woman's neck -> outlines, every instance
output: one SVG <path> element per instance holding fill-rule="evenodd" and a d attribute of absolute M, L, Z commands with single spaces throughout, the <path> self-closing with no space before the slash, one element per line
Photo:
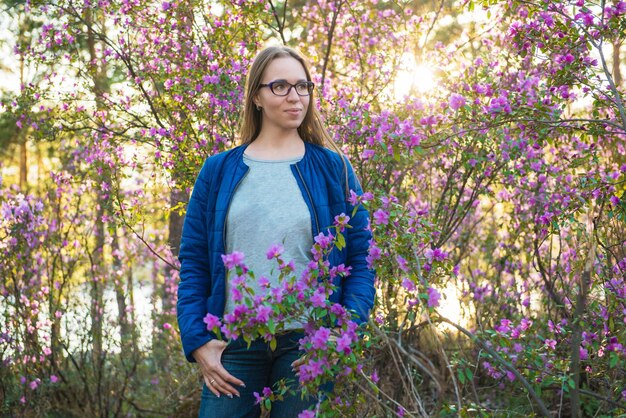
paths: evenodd
<path fill-rule="evenodd" d="M 292 135 L 279 137 L 280 136 L 271 136 L 262 132 L 246 149 L 245 153 L 251 157 L 262 159 L 287 159 L 304 155 L 305 150 L 304 142 L 296 132 Z"/>

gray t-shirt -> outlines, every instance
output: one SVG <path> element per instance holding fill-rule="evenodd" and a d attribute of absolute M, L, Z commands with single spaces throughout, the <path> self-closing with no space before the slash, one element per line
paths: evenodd
<path fill-rule="evenodd" d="M 245 254 L 244 262 L 254 273 L 257 280 L 264 275 L 274 288 L 278 283 L 279 268 L 276 261 L 267 259 L 267 251 L 274 244 L 282 244 L 284 248 L 282 257 L 285 262 L 294 261 L 296 278 L 300 276 L 312 257 L 310 250 L 313 243 L 310 212 L 304 200 L 290 166 L 301 159 L 271 161 L 254 159 L 244 155 L 244 162 L 250 169 L 235 190 L 226 218 L 226 252 L 240 251 Z M 226 288 L 227 298 L 224 313 L 231 313 L 234 307 L 230 281 L 227 279 Z M 249 284 L 257 295 L 265 293 L 255 281 Z M 299 328 L 302 324 L 295 324 L 287 328 Z"/>

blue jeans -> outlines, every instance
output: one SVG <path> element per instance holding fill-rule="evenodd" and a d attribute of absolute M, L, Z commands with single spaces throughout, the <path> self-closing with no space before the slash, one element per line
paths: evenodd
<path fill-rule="evenodd" d="M 299 349 L 299 340 L 304 335 L 300 332 L 292 331 L 277 336 L 277 345 L 276 350 L 272 351 L 268 343 L 260 339 L 253 341 L 250 347 L 241 338 L 228 344 L 221 357 L 222 364 L 228 372 L 245 383 L 246 388 L 236 387 L 241 396 L 230 398 L 224 395 L 217 397 L 204 384 L 203 387 L 199 418 L 255 418 L 260 416 L 261 409 L 254 396 L 254 392 L 261 394 L 265 386 L 276 390 L 275 384 L 284 378 L 290 390 L 285 396 L 284 400 L 271 403 L 271 418 L 286 418 L 297 417 L 300 412 L 315 405 L 317 400 L 310 396 L 303 399 L 298 388 L 298 379 L 290 364 L 303 354 Z"/>

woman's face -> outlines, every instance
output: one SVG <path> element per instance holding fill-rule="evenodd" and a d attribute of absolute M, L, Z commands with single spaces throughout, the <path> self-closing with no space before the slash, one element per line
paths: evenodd
<path fill-rule="evenodd" d="M 295 87 L 292 87 L 286 96 L 278 96 L 273 93 L 269 87 L 261 87 L 256 94 L 254 104 L 262 108 L 262 128 L 276 128 L 287 131 L 297 129 L 301 124 L 307 112 L 310 101 L 310 95 L 302 96 L 298 95 Z M 268 84 L 272 82 L 284 81 L 293 85 L 299 82 L 307 81 L 305 70 L 298 60 L 291 57 L 279 57 L 270 62 L 266 68 L 261 79 L 261 84 Z M 290 86 L 286 84 L 287 90 Z"/>

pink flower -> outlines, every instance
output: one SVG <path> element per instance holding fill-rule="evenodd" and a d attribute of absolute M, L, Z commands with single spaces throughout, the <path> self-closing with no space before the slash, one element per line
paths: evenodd
<path fill-rule="evenodd" d="M 439 301 L 441 297 L 441 294 L 435 289 L 431 287 L 427 288 L 428 300 L 427 304 L 429 308 L 435 307 L 439 306 Z"/>
<path fill-rule="evenodd" d="M 269 319 L 269 317 L 272 312 L 272 308 L 268 306 L 262 305 L 258 307 L 257 306 L 256 313 L 257 311 L 256 320 L 261 323 L 266 323 Z"/>
<path fill-rule="evenodd" d="M 343 334 L 341 337 L 336 340 L 337 351 L 342 352 L 347 355 L 351 353 L 352 349 L 351 351 L 350 345 L 352 341 L 351 337 L 347 334 Z"/>
<path fill-rule="evenodd" d="M 312 347 L 315 349 L 321 349 L 325 348 L 330 335 L 330 329 L 323 327 L 316 331 L 316 332 L 311 339 Z"/>
<path fill-rule="evenodd" d="M 452 110 L 456 111 L 465 105 L 466 102 L 464 97 L 461 95 L 456 93 L 452 93 L 449 100 L 449 105 Z"/>
<path fill-rule="evenodd" d="M 339 303 L 335 303 L 331 306 L 330 311 L 331 313 L 338 316 L 342 316 L 346 314 L 345 308 L 340 304 Z"/>
<path fill-rule="evenodd" d="M 387 225 L 389 221 L 389 214 L 388 212 L 383 210 L 384 209 L 377 209 L 379 210 L 375 211 L 373 215 L 375 223 L 379 225 Z"/>
<path fill-rule="evenodd" d="M 447 253 L 439 248 L 435 248 L 434 250 L 430 249 L 428 249 L 424 251 L 424 255 L 427 259 L 428 261 L 432 262 L 433 260 L 436 261 L 443 261 L 448 255 Z"/>
<path fill-rule="evenodd" d="M 172 327 L 172 325 L 166 322 L 166 323 L 163 324 L 163 328 L 167 330 L 170 330 Z"/>
<path fill-rule="evenodd" d="M 588 358 L 588 352 L 586 348 L 582 347 L 581 346 L 579 350 L 580 356 L 580 360 L 587 360 Z"/>
<path fill-rule="evenodd" d="M 314 411 L 308 410 L 303 410 L 298 416 L 298 418 L 315 418 L 316 415 Z"/>
<path fill-rule="evenodd" d="M 221 326 L 221 322 L 219 318 L 216 316 L 209 313 L 204 317 L 203 322 L 208 325 L 207 326 L 207 330 L 212 330 Z"/>
<path fill-rule="evenodd" d="M 343 232 L 350 219 L 350 217 L 343 213 L 334 217 L 334 225 L 338 228 L 339 228 L 340 232 Z"/>
<path fill-rule="evenodd" d="M 314 241 L 317 245 L 318 243 L 322 249 L 322 250 L 328 248 L 333 242 L 334 236 L 331 234 L 326 235 L 322 233 L 321 233 L 314 237 Z"/>
<path fill-rule="evenodd" d="M 316 307 L 325 307 L 326 297 L 323 291 L 322 291 L 318 288 L 311 297 L 310 300 L 313 306 Z"/>
<path fill-rule="evenodd" d="M 408 263 L 406 259 L 399 255 L 397 255 L 396 258 L 396 260 L 398 264 L 398 266 L 402 271 L 407 272 L 408 270 Z"/>
<path fill-rule="evenodd" d="M 50 382 L 52 383 L 56 383 L 58 381 L 58 377 L 55 375 L 51 375 L 50 378 Z"/>
<path fill-rule="evenodd" d="M 414 291 L 416 288 L 415 283 L 406 277 L 402 279 L 402 285 L 406 290 L 410 291 Z"/>
<path fill-rule="evenodd" d="M 227 269 L 231 269 L 241 265 L 243 261 L 244 257 L 243 253 L 236 251 L 234 251 L 230 254 L 224 254 L 221 256 L 224 264 Z"/>
<path fill-rule="evenodd" d="M 552 339 L 546 339 L 544 342 L 546 348 L 553 350 L 555 349 L 556 345 L 556 341 Z"/>
<path fill-rule="evenodd" d="M 268 260 L 279 257 L 283 252 L 284 251 L 284 247 L 280 244 L 273 244 L 268 250 L 266 254 Z"/>
<path fill-rule="evenodd" d="M 374 383 L 378 383 L 378 382 L 380 379 L 378 375 L 377 370 L 374 370 L 371 375 L 371 379 Z"/>

